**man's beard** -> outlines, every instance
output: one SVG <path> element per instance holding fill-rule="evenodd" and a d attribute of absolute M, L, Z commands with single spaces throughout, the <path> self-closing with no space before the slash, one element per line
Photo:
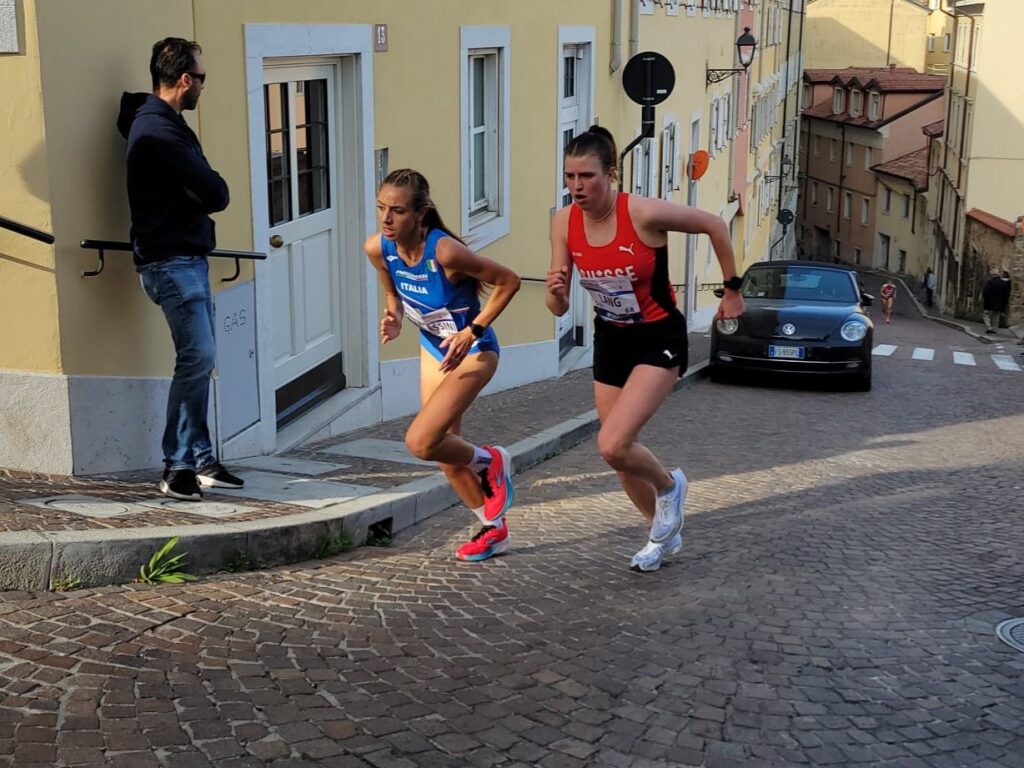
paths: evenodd
<path fill-rule="evenodd" d="M 197 105 L 200 95 L 198 91 L 196 92 L 188 91 L 184 96 L 182 102 L 182 110 L 194 110 Z"/>

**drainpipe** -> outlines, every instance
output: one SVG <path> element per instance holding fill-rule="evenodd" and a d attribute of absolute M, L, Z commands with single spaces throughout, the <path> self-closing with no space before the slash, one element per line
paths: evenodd
<path fill-rule="evenodd" d="M 961 124 L 959 128 L 960 141 L 959 156 L 958 160 L 962 159 L 966 146 L 967 137 L 965 135 L 967 120 L 966 100 L 969 99 L 969 91 L 971 80 L 971 68 L 973 64 L 975 17 L 970 15 L 970 31 L 966 44 L 968 49 L 967 66 L 964 87 L 964 108 L 961 117 Z M 957 175 L 957 188 L 961 185 L 964 162 L 958 162 Z M 954 50 L 954 62 L 955 60 L 955 48 Z"/>
<path fill-rule="evenodd" d="M 630 4 L 629 53 L 630 59 L 639 52 L 639 42 L 640 10 L 639 6 L 640 0 L 629 0 Z"/>
<path fill-rule="evenodd" d="M 610 72 L 613 73 L 617 71 L 621 65 L 622 37 L 622 26 L 621 22 L 622 14 L 622 0 L 613 0 L 612 7 L 612 42 L 611 51 Z"/>
<path fill-rule="evenodd" d="M 784 159 L 785 153 L 788 118 L 788 94 L 792 85 L 789 81 L 791 46 L 793 10 L 791 2 L 789 8 L 787 30 L 786 53 L 787 68 L 783 108 L 782 141 Z M 779 186 L 777 208 L 781 211 L 783 204 L 783 179 L 779 178 L 778 182 Z M 798 151 L 799 133 L 794 141 L 794 157 L 790 159 L 795 167 Z M 779 175 L 786 175 L 780 164 Z M 799 89 L 797 99 L 799 105 Z"/>
<path fill-rule="evenodd" d="M 888 34 L 888 38 L 886 54 L 886 66 L 890 66 L 891 60 L 892 38 L 893 30 L 894 10 L 895 0 L 891 0 Z"/>

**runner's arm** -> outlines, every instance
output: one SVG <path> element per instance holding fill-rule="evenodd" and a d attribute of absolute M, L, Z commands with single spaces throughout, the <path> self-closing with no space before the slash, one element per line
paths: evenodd
<path fill-rule="evenodd" d="M 728 226 L 721 217 L 695 207 L 681 205 L 658 199 L 648 198 L 636 198 L 636 203 L 631 198 L 631 212 L 634 216 L 634 221 L 643 232 L 656 233 L 678 232 L 692 234 L 705 234 L 709 237 L 721 270 L 723 280 L 728 280 L 737 275 L 734 251 Z M 744 305 L 740 291 L 726 289 L 716 315 L 716 319 L 737 318 L 744 310 Z"/>
<path fill-rule="evenodd" d="M 385 295 L 385 310 L 381 324 L 382 342 L 385 343 L 399 334 L 404 317 L 404 307 L 390 274 L 386 266 L 380 244 L 380 236 L 379 233 L 370 236 L 364 243 L 364 250 L 369 260 L 377 272 L 378 278 Z M 385 332 L 385 326 L 392 324 L 397 326 L 394 335 L 389 337 Z"/>
<path fill-rule="evenodd" d="M 569 310 L 569 282 L 572 276 L 573 266 L 567 243 L 568 215 L 569 207 L 567 206 L 558 211 L 551 219 L 551 262 L 546 277 L 547 292 L 545 298 L 545 303 L 550 312 L 558 317 L 564 315 Z"/>
<path fill-rule="evenodd" d="M 490 259 L 479 255 L 454 238 L 447 237 L 439 240 L 436 249 L 436 258 L 448 275 L 460 274 L 491 286 L 486 302 L 475 318 L 469 318 L 472 323 L 488 328 L 502 312 L 520 288 L 521 282 L 517 274 L 509 268 Z"/>

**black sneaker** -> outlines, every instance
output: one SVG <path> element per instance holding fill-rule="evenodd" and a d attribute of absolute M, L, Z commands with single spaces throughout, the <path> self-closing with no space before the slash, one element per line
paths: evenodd
<path fill-rule="evenodd" d="M 198 501 L 202 499 L 202 493 L 198 483 L 195 471 L 191 469 L 182 469 L 178 470 L 165 470 L 159 487 L 163 494 L 171 498 L 190 501 Z"/>
<path fill-rule="evenodd" d="M 218 462 L 216 462 L 201 469 L 196 473 L 199 484 L 205 487 L 217 487 L 224 488 L 239 489 L 244 486 L 244 480 L 232 474 Z"/>

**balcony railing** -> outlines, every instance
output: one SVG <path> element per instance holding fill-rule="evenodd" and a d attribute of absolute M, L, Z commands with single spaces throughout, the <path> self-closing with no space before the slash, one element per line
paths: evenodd
<path fill-rule="evenodd" d="M 0 229 L 4 229 L 47 244 L 53 244 L 55 239 L 53 235 L 34 228 L 0 216 Z"/>
<path fill-rule="evenodd" d="M 94 277 L 102 273 L 105 265 L 105 251 L 132 253 L 134 249 L 130 243 L 117 241 L 97 240 L 87 240 L 80 241 L 80 248 L 88 250 L 94 250 L 98 251 L 99 264 L 97 269 L 83 272 L 82 277 Z M 235 262 L 235 270 L 234 274 L 220 281 L 225 283 L 235 281 L 240 274 L 240 260 L 264 260 L 268 257 L 265 253 L 217 249 L 206 255 L 211 258 L 232 258 Z"/>

